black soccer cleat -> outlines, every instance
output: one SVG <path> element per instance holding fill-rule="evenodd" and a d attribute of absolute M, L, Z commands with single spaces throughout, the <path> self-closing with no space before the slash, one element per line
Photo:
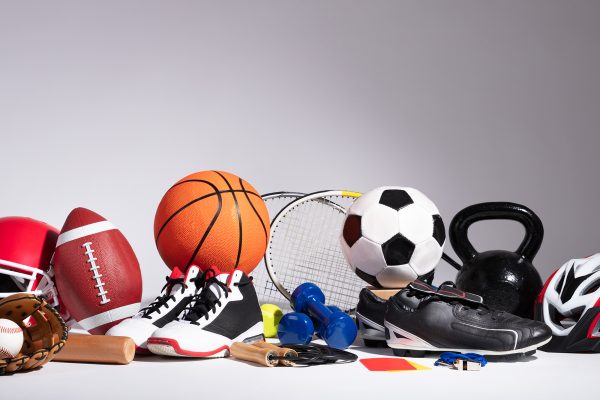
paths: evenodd
<path fill-rule="evenodd" d="M 367 288 L 363 288 L 359 295 L 359 301 L 357 306 L 356 317 L 359 330 L 359 335 L 363 340 L 366 346 L 371 347 L 387 347 L 384 326 L 384 318 L 386 310 L 386 300 L 380 298 Z"/>
<path fill-rule="evenodd" d="M 491 310 L 484 305 L 480 296 L 458 290 L 454 286 L 444 284 L 437 289 L 420 281 L 415 281 L 388 300 L 384 323 L 388 347 L 394 348 L 394 354 L 402 356 L 408 351 L 412 351 L 415 357 L 426 351 L 435 352 L 448 351 L 466 353 L 471 352 L 480 354 L 501 356 L 517 354 L 532 354 L 538 348 L 549 342 L 551 338 L 551 331 L 545 324 L 513 315 L 505 312 Z"/>

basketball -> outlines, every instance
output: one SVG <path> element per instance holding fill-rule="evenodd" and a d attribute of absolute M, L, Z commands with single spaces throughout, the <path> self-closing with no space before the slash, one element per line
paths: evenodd
<path fill-rule="evenodd" d="M 266 250 L 270 228 L 268 212 L 264 201 L 253 186 L 236 175 L 221 171 L 203 171 L 186 176 L 174 184 L 165 194 L 159 204 L 154 221 L 154 238 L 160 255 L 169 268 L 177 267 L 184 270 L 191 265 L 196 265 L 203 270 L 215 265 L 221 272 L 230 272 L 236 269 L 242 270 L 248 274 L 258 265 Z"/>

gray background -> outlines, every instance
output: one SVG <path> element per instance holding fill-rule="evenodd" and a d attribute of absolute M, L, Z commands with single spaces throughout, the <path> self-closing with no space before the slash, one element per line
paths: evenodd
<path fill-rule="evenodd" d="M 240 174 L 262 192 L 281 190 L 312 191 L 327 188 L 346 188 L 363 191 L 382 185 L 414 186 L 436 201 L 447 223 L 458 210 L 471 203 L 493 200 L 519 201 L 533 208 L 545 222 L 546 238 L 536 262 L 543 278 L 568 258 L 599 252 L 598 231 L 600 116 L 600 1 L 305 1 L 301 2 L 89 1 L 18 2 L 0 1 L 0 215 L 24 215 L 44 220 L 60 228 L 70 209 L 81 205 L 99 212 L 121 228 L 131 242 L 143 266 L 146 297 L 156 295 L 167 271 L 154 247 L 152 228 L 155 208 L 166 189 L 185 174 L 206 169 L 221 169 Z M 518 225 L 497 222 L 475 225 L 471 234 L 479 248 L 516 247 L 522 233 Z M 453 276 L 452 270 L 442 262 L 440 278 Z"/>

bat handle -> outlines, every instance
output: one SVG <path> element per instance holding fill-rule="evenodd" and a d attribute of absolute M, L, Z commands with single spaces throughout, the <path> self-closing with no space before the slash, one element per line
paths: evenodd
<path fill-rule="evenodd" d="M 279 359 L 275 351 L 240 342 L 234 342 L 229 349 L 232 356 L 238 359 L 251 362 L 257 363 L 264 366 L 272 367 L 278 364 Z"/>

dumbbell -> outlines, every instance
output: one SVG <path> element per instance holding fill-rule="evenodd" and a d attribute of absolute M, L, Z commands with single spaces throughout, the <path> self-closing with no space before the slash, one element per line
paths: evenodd
<path fill-rule="evenodd" d="M 280 341 L 283 345 L 300 344 L 309 344 L 316 330 L 319 337 L 322 326 L 318 321 L 314 321 L 306 314 L 298 312 L 291 312 L 284 315 L 281 319 L 277 328 L 277 334 Z M 327 306 L 332 312 L 341 311 L 340 309 L 334 306 Z"/>
<path fill-rule="evenodd" d="M 263 320 L 264 330 L 264 336 L 268 338 L 276 337 L 278 325 L 283 315 L 281 308 L 276 305 L 272 304 L 264 304 L 260 306 Z"/>
<path fill-rule="evenodd" d="M 347 314 L 336 308 L 333 310 L 324 305 L 325 297 L 322 291 L 315 284 L 307 282 L 300 285 L 296 288 L 292 294 L 291 303 L 295 311 L 308 314 L 317 324 L 319 336 L 331 347 L 341 349 L 346 349 L 353 343 L 357 335 L 357 328 L 353 319 Z"/>
<path fill-rule="evenodd" d="M 311 342 L 315 330 L 313 322 L 309 316 L 303 313 L 297 312 L 291 312 L 284 315 L 279 322 L 277 330 L 278 337 L 282 345 L 301 344 L 305 345 Z"/>

